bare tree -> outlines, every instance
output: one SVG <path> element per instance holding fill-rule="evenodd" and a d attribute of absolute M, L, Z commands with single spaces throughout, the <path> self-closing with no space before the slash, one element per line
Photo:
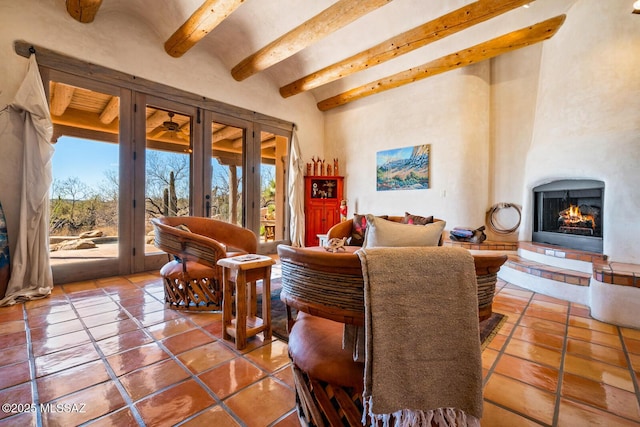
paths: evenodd
<path fill-rule="evenodd" d="M 70 200 L 71 208 L 69 218 L 72 224 L 75 224 L 75 212 L 77 203 L 82 200 L 86 200 L 92 198 L 94 194 L 93 190 L 86 184 L 77 177 L 70 177 L 60 183 L 60 193 L 64 199 Z"/>
<path fill-rule="evenodd" d="M 189 203 L 189 155 L 181 153 L 173 153 L 154 151 L 148 151 L 146 155 L 146 209 L 148 214 L 152 216 L 159 216 L 164 214 L 165 210 L 163 206 L 164 200 L 164 190 L 169 188 L 170 204 L 169 212 L 174 215 L 178 215 L 186 210 L 188 213 Z"/>

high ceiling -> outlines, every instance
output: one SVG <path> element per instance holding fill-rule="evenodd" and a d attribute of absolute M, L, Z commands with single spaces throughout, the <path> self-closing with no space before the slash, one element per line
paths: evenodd
<path fill-rule="evenodd" d="M 179 0 L 154 0 L 152 8 L 146 0 L 66 0 L 67 11 L 74 18 L 89 25 L 103 14 L 126 13 L 137 17 L 155 31 L 167 54 L 179 58 L 197 49 L 203 49 L 218 57 L 237 81 L 244 81 L 259 73 L 266 74 L 280 89 L 280 93 L 286 97 L 307 91 L 313 94 L 321 110 L 327 110 L 362 97 L 499 55 L 506 52 L 533 44 L 553 36 L 563 23 L 563 16 L 577 0 L 390 0 Z"/>

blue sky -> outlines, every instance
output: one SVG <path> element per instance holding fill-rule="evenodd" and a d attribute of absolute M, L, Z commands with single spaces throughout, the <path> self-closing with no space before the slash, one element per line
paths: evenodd
<path fill-rule="evenodd" d="M 108 170 L 118 171 L 118 144 L 99 142 L 63 136 L 59 138 L 57 143 L 54 146 L 55 150 L 52 161 L 53 173 L 54 179 L 61 181 L 72 177 L 76 177 L 91 187 L 97 188 L 101 181 L 106 180 L 105 173 Z"/>
<path fill-rule="evenodd" d="M 55 150 L 52 162 L 54 180 L 61 181 L 76 177 L 91 187 L 98 189 L 101 182 L 106 180 L 105 172 L 112 169 L 118 175 L 118 144 L 101 142 L 70 137 L 62 136 L 54 146 Z M 214 178 L 223 168 L 219 166 L 217 161 L 211 161 L 214 169 Z"/>

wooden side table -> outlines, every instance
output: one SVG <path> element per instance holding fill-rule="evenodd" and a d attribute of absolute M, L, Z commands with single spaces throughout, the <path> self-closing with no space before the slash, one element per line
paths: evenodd
<path fill-rule="evenodd" d="M 264 331 L 264 338 L 268 339 L 272 337 L 271 320 L 270 284 L 271 267 L 275 262 L 271 257 L 260 255 L 250 254 L 241 256 L 220 259 L 217 264 L 223 267 L 223 338 L 228 340 L 234 337 L 237 349 L 245 349 L 247 338 Z M 262 280 L 262 309 L 261 318 L 257 317 L 256 280 Z M 233 301 L 234 287 L 235 289 L 235 319 L 233 315 Z"/>

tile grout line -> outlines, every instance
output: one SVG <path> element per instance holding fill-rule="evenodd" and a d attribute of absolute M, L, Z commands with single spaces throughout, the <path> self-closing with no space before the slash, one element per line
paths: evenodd
<path fill-rule="evenodd" d="M 629 354 L 621 327 L 616 326 L 617 332 L 618 330 L 618 335 L 621 341 L 622 349 L 624 353 L 626 362 L 627 362 L 627 367 L 630 373 L 635 392 L 636 398 L 640 407 L 640 388 Z"/>
<path fill-rule="evenodd" d="M 635 395 L 640 406 L 640 389 L 636 382 L 635 377 L 624 341 L 621 336 L 620 327 L 616 325 L 611 325 L 616 327 L 618 337 L 621 341 L 622 351 L 625 355 L 627 367 L 630 371 L 632 383 L 634 384 Z M 627 416 L 612 412 L 608 408 L 603 408 L 589 402 L 583 401 L 577 398 L 565 397 L 566 400 L 584 405 L 591 408 L 611 414 L 617 417 L 637 423 L 639 421 Z M 592 361 L 610 366 L 622 368 L 615 364 L 594 358 L 585 359 L 587 360 Z M 579 337 L 570 337 L 567 328 L 567 333 L 565 339 L 568 343 L 569 338 L 572 338 L 578 341 L 591 343 L 590 341 L 586 341 Z M 609 384 L 601 380 L 600 383 L 605 384 L 620 390 L 624 390 L 617 386 Z M 584 359 L 586 358 L 580 354 L 574 354 L 574 356 Z M 588 378 L 581 374 L 575 374 L 571 374 L 583 378 Z M 563 369 L 564 367 L 564 359 L 566 352 L 562 355 Z M 597 344 L 610 348 L 614 348 L 606 344 Z M 587 329 L 580 326 L 573 326 L 580 329 Z M 597 320 L 588 315 L 590 319 Z M 575 315 L 579 318 L 584 316 Z M 592 331 L 591 326 L 588 330 Z M 610 335 L 617 335 L 615 334 L 607 334 Z M 571 302 L 570 304 L 575 304 Z"/>
<path fill-rule="evenodd" d="M 207 386 L 189 370 L 187 366 L 182 363 L 162 342 L 150 333 L 145 325 L 136 317 L 131 314 L 127 308 L 121 305 L 119 301 L 115 301 L 132 319 L 143 333 L 153 340 L 150 342 L 154 343 L 168 355 L 168 360 L 172 360 L 174 362 L 190 376 L 184 379 L 157 390 L 155 390 L 151 393 L 136 401 L 139 402 L 161 393 L 176 385 L 184 383 L 192 379 L 201 386 L 205 386 L 205 391 L 211 396 L 216 404 L 223 404 Z M 149 296 L 162 303 L 156 296 L 149 292 L 142 286 L 138 285 L 127 278 L 128 281 Z M 187 418 L 188 420 L 207 410 L 209 406 L 198 412 Z M 147 365 L 126 373 L 123 376 L 142 369 L 151 365 Z M 185 318 L 181 312 L 178 318 L 183 319 Z M 142 424 L 140 425 L 145 425 L 144 421 L 141 416 Z M 130 406 L 135 407 L 133 400 Z M 151 364 L 160 363 L 162 361 L 157 361 Z M 163 311 L 166 309 L 164 308 L 157 311 Z M 178 423 L 182 423 L 187 419 L 185 419 Z M 163 322 L 159 322 L 156 324 L 165 323 Z M 202 331 L 206 333 L 209 331 Z M 185 319 L 189 321 L 191 319 Z"/>
<path fill-rule="evenodd" d="M 39 396 L 36 379 L 36 375 L 35 356 L 32 349 L 31 328 L 29 327 L 28 312 L 26 307 L 26 303 L 22 303 L 23 318 L 25 325 L 26 345 L 28 354 L 27 354 L 29 362 L 31 376 L 30 381 L 32 396 L 32 404 L 37 405 L 36 416 L 36 426 L 42 426 L 42 415 L 40 409 L 40 405 Z"/>
<path fill-rule="evenodd" d="M 198 376 L 199 374 L 193 372 L 171 351 L 157 338 L 147 331 L 145 326 L 136 318 L 132 316 L 134 320 L 157 345 L 168 355 L 170 359 L 177 363 L 190 377 L 156 391 L 143 398 L 146 399 L 168 389 L 173 386 L 183 383 L 191 379 L 203 388 L 213 399 L 215 404 L 219 406 L 241 426 L 246 427 L 246 425 L 237 414 L 230 409 L 223 400 L 216 395 Z M 192 324 L 204 333 L 217 341 L 220 341 L 222 345 L 226 345 L 221 338 L 216 337 L 179 311 L 179 318 L 184 319 Z M 175 424 L 180 425 L 200 415 L 208 410 L 212 406 L 208 406 Z M 142 291 L 148 294 L 163 304 L 157 297 L 143 288 L 131 282 L 134 286 L 138 286 Z M 234 351 L 230 349 L 236 356 L 244 359 L 242 354 Z M 200 373 L 201 374 L 222 365 L 222 363 L 206 370 Z M 262 370 L 262 368 L 254 364 L 258 369 Z M 122 307 L 124 309 L 130 314 L 126 308 Z M 254 385 L 257 381 L 250 384 Z M 265 373 L 269 376 L 269 372 Z M 235 394 L 241 390 L 238 390 Z"/>
<path fill-rule="evenodd" d="M 527 309 L 530 305 L 536 293 L 537 292 L 531 291 L 532 293 L 528 300 L 524 309 L 519 315 L 518 318 L 513 327 L 494 362 L 491 367 L 487 376 L 487 380 L 485 384 L 488 383 L 489 377 L 493 374 L 498 362 L 505 353 L 506 348 L 511 340 L 516 328 L 518 327 Z M 483 399 L 507 411 L 518 415 L 526 419 L 546 426 L 551 426 L 542 421 L 534 418 L 531 415 L 522 413 L 511 408 L 494 401 L 487 399 L 483 397 Z M 505 285 L 500 288 L 500 292 L 498 294 L 510 283 L 505 281 Z M 519 379 L 513 379 L 520 382 L 521 382 Z M 529 385 L 531 384 L 522 382 Z"/>
<path fill-rule="evenodd" d="M 91 343 L 109 376 L 125 401 L 125 406 L 106 413 L 84 422 L 83 425 L 104 419 L 114 414 L 127 409 L 131 410 L 134 417 L 141 426 L 146 425 L 135 407 L 135 402 L 129 397 L 128 393 L 107 361 L 107 357 L 98 344 L 100 340 L 112 338 L 108 335 L 99 339 L 93 336 L 85 319 L 117 311 L 111 310 L 95 314 L 87 314 L 87 308 L 95 304 L 84 305 L 80 303 L 90 296 L 75 299 L 74 296 L 81 296 L 82 291 L 63 290 L 61 302 L 68 306 L 80 324 L 82 329 L 88 336 L 88 343 Z M 179 381 L 152 393 L 136 401 L 140 401 L 180 383 L 193 379 L 197 383 L 207 392 L 226 414 L 243 426 L 247 425 L 238 416 L 199 379 L 198 375 L 216 367 L 210 367 L 205 371 L 198 373 L 193 373 L 161 342 L 163 338 L 155 338 L 147 328 L 154 325 L 146 326 L 125 307 L 120 302 L 117 292 L 110 293 L 107 285 L 103 286 L 94 281 L 96 293 L 91 296 L 98 298 L 106 297 L 108 301 L 112 301 L 118 309 L 123 311 L 127 317 L 110 322 L 97 324 L 91 327 L 98 327 L 104 324 L 115 323 L 126 320 L 131 320 L 144 335 L 157 345 L 189 375 L 184 381 Z M 287 368 L 286 364 L 273 371 L 259 365 L 253 360 L 246 357 L 248 353 L 279 340 L 275 339 L 265 342 L 247 352 L 240 352 L 228 342 L 214 335 L 184 313 L 178 312 L 176 319 L 184 320 L 209 337 L 215 342 L 219 341 L 224 347 L 232 351 L 235 358 L 240 358 L 250 364 L 263 373 L 263 377 L 246 385 L 228 396 L 230 397 L 263 380 L 269 378 L 291 389 L 291 386 L 273 375 Z M 35 355 L 33 351 L 31 339 L 31 330 L 27 323 L 26 327 L 28 353 L 30 358 L 30 367 L 32 374 L 31 385 L 34 398 L 37 398 L 37 391 Z M 145 295 L 150 296 L 153 300 L 161 302 L 157 294 L 151 292 L 143 286 L 125 279 Z M 200 415 L 213 406 L 208 407 L 178 422 L 182 424 Z M 105 381 L 62 395 L 52 400 L 61 399 L 70 394 L 80 392 Z M 26 305 L 22 305 L 23 321 L 28 322 L 29 317 Z M 274 423 L 290 415 L 295 408 L 281 415 Z M 122 333 L 117 333 L 112 336 L 119 337 Z M 50 323 L 44 323 L 43 327 L 47 327 Z M 141 367 L 131 372 L 145 368 Z M 43 425 L 39 420 L 37 425 Z M 145 282 L 147 285 L 154 282 Z M 164 323 L 161 321 L 156 324 Z"/>
<path fill-rule="evenodd" d="M 130 397 L 124 387 L 108 362 L 106 357 L 97 343 L 97 341 L 93 336 L 89 329 L 86 325 L 84 320 L 73 303 L 65 290 L 65 295 L 77 317 L 88 335 L 92 344 L 105 368 L 106 371 L 121 395 L 125 403 L 125 407 L 129 408 L 135 420 L 141 426 L 146 426 L 140 414 L 134 406 Z M 109 412 L 87 421 L 83 424 L 97 420 L 123 409 L 119 408 L 118 410 Z M 105 292 L 103 288 L 97 288 L 102 290 L 106 296 L 113 301 L 110 295 Z M 97 283 L 94 279 L 93 283 L 97 286 Z M 126 315 L 130 316 L 128 311 Z"/>
<path fill-rule="evenodd" d="M 563 339 L 563 345 L 562 347 L 560 365 L 558 371 L 558 382 L 556 392 L 556 397 L 554 407 L 553 421 L 552 424 L 554 427 L 557 426 L 558 421 L 560 413 L 560 404 L 562 397 L 562 388 L 564 376 L 564 364 L 567 351 L 569 334 L 569 327 L 571 314 L 571 309 L 573 302 L 568 302 L 565 323 L 565 331 Z"/>

